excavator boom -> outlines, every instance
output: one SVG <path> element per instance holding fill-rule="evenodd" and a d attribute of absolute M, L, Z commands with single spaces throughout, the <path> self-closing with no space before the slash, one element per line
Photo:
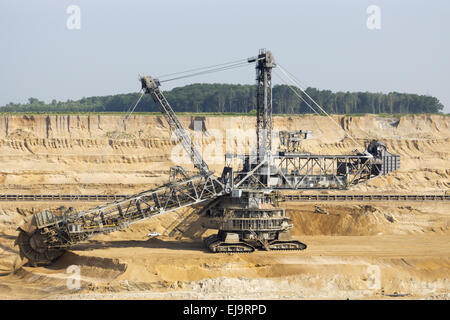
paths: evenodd
<path fill-rule="evenodd" d="M 159 81 L 149 76 L 141 78 L 142 86 L 146 93 L 150 94 L 164 116 L 171 129 L 176 135 L 194 165 L 200 172 L 196 175 L 188 175 L 185 170 L 180 167 L 172 168 L 169 183 L 157 189 L 145 191 L 121 200 L 80 212 L 66 212 L 62 216 L 58 216 L 48 211 L 43 211 L 25 219 L 19 228 L 19 235 L 16 241 L 20 248 L 20 254 L 34 264 L 48 264 L 62 254 L 66 248 L 99 234 L 104 234 L 128 227 L 129 225 L 158 215 L 217 198 L 225 193 L 223 183 L 209 170 L 208 166 L 194 145 L 188 132 L 184 129 L 170 105 L 159 88 Z"/>
<path fill-rule="evenodd" d="M 158 79 L 155 79 L 150 76 L 141 77 L 141 83 L 145 93 L 150 94 L 169 125 L 172 132 L 174 132 L 177 137 L 196 168 L 200 171 L 201 174 L 207 176 L 211 174 L 207 164 L 203 159 L 200 153 L 196 148 L 188 133 L 181 124 L 172 108 L 159 88 L 160 83 L 159 83 Z"/>

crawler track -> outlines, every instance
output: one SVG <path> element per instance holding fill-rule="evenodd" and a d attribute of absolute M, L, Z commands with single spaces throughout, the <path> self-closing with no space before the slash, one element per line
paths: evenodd
<path fill-rule="evenodd" d="M 255 251 L 255 248 L 249 244 L 244 242 L 226 243 L 216 235 L 212 235 L 204 239 L 204 243 L 211 252 L 218 253 L 250 253 Z"/>
<path fill-rule="evenodd" d="M 243 241 L 235 243 L 226 243 L 220 239 L 217 235 L 212 235 L 204 239 L 205 246 L 212 252 L 217 253 L 250 253 L 255 251 L 255 247 L 248 243 Z M 288 240 L 284 241 L 278 240 L 270 242 L 266 248 L 260 248 L 261 250 L 276 251 L 281 251 L 302 250 L 306 249 L 307 245 L 299 241 L 295 240 Z"/>
<path fill-rule="evenodd" d="M 278 251 L 301 250 L 305 250 L 307 247 L 307 245 L 301 242 L 296 240 L 292 240 L 284 241 L 277 240 L 270 243 L 268 248 L 272 251 Z"/>

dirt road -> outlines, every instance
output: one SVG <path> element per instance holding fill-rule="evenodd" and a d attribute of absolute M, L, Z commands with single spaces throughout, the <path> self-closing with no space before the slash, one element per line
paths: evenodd
<path fill-rule="evenodd" d="M 85 245 L 81 245 L 67 253 L 51 267 L 43 268 L 22 267 L 17 273 L 1 276 L 0 297 L 6 299 L 13 297 L 59 299 L 146 299 L 150 298 L 219 299 L 233 298 L 250 299 L 352 298 L 449 298 L 450 252 L 448 236 L 305 236 L 299 239 L 308 244 L 308 250 L 300 252 L 258 252 L 251 254 L 213 254 L 206 252 L 202 243 L 198 241 L 182 241 L 169 238 L 144 240 L 139 239 L 119 240 L 102 242 L 94 241 Z M 72 274 L 68 268 L 73 265 L 80 267 L 80 290 L 66 288 Z"/>

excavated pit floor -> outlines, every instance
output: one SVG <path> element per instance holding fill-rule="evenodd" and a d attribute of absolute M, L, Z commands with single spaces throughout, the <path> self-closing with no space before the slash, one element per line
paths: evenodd
<path fill-rule="evenodd" d="M 182 209 L 132 226 L 128 229 L 94 238 L 71 249 L 52 265 L 47 267 L 20 266 L 14 244 L 17 224 L 26 216 L 44 209 L 55 210 L 62 205 L 82 209 L 97 206 L 99 202 L 0 202 L 0 299 L 224 299 L 228 298 L 249 299 L 411 299 L 450 299 L 450 202 L 356 202 L 281 203 L 294 221 L 293 236 L 308 245 L 307 250 L 295 252 L 257 252 L 250 254 L 213 254 L 206 251 L 201 239 L 214 231 L 201 228 L 202 220 L 193 208 Z M 133 116 L 126 129 L 120 129 L 126 138 L 113 142 L 108 138 L 118 129 L 119 116 L 2 116 L 0 120 L 0 182 L 5 194 L 129 194 L 151 188 L 166 181 L 169 167 L 175 164 L 169 157 L 173 144 L 169 139 L 167 128 L 156 116 Z M 354 188 L 350 193 L 442 194 L 450 189 L 450 134 L 448 117 L 419 115 L 392 119 L 373 116 L 357 117 L 336 117 L 336 121 L 362 144 L 374 138 L 386 141 L 389 151 L 401 155 L 401 167 L 399 171 Z M 351 152 L 356 147 L 337 133 L 323 117 L 307 116 L 303 117 L 275 117 L 275 126 L 281 130 L 313 130 L 314 139 L 304 144 L 312 153 L 339 154 Z M 206 128 L 212 133 L 203 140 L 206 146 L 222 146 L 217 134 L 231 128 L 238 129 L 254 127 L 254 119 L 250 117 L 207 117 Z M 79 289 L 68 288 L 73 270 L 72 266 L 79 268 L 81 280 Z M 162 236 L 150 239 L 146 235 L 152 231 L 160 232 Z M 217 171 L 224 164 L 214 163 L 211 167 Z M 189 116 L 180 119 L 189 128 Z"/>

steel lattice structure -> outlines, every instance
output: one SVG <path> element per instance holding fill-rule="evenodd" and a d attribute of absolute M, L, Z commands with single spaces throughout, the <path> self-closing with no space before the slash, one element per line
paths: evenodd
<path fill-rule="evenodd" d="M 168 183 L 160 188 L 146 191 L 88 210 L 77 212 L 67 211 L 60 216 L 47 211 L 40 212 L 28 218 L 21 224 L 16 242 L 19 246 L 21 254 L 34 264 L 46 264 L 58 257 L 68 248 L 91 237 L 125 228 L 134 223 L 185 207 L 210 202 L 207 212 L 213 227 L 220 231 L 204 241 L 213 252 L 251 252 L 258 246 L 267 250 L 305 249 L 306 245 L 290 238 L 289 229 L 293 227 L 283 208 L 278 207 L 274 191 L 281 190 L 324 189 L 346 189 L 351 186 L 388 173 L 399 168 L 399 157 L 388 152 L 385 145 L 377 141 L 372 141 L 365 152 L 352 155 L 314 155 L 296 152 L 292 149 L 274 152 L 272 148 L 272 70 L 276 64 L 271 52 L 261 49 L 257 57 L 247 59 L 249 63 L 256 62 L 257 140 L 257 156 L 243 155 L 226 155 L 227 159 L 241 159 L 239 167 L 227 164 L 219 177 L 211 171 L 194 144 L 189 134 L 183 127 L 169 103 L 159 88 L 160 80 L 148 76 L 140 78 L 144 93 L 150 94 L 197 170 L 198 174 L 190 174 L 180 167 L 172 168 Z M 288 133 L 285 137 L 297 137 Z"/>

